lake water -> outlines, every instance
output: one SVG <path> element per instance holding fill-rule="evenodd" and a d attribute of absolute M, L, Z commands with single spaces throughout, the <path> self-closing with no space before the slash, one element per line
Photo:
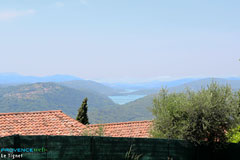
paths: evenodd
<path fill-rule="evenodd" d="M 109 96 L 110 99 L 113 100 L 114 103 L 122 105 L 123 104 L 125 104 L 129 102 L 134 101 L 147 95 L 125 95 L 123 96 Z"/>

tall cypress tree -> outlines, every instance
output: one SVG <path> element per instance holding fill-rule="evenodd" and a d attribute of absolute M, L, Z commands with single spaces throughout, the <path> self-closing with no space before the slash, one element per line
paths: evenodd
<path fill-rule="evenodd" d="M 77 120 L 83 124 L 85 124 L 83 125 L 89 124 L 88 119 L 87 112 L 88 108 L 87 103 L 88 99 L 86 97 L 83 101 L 81 106 L 78 111 L 78 116 L 77 114 L 76 120 Z"/>

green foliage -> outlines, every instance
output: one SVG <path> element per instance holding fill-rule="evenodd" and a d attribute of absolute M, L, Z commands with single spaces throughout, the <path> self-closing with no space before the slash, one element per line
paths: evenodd
<path fill-rule="evenodd" d="M 125 160 L 139 160 L 143 155 L 144 154 L 139 154 L 135 153 L 134 148 L 133 150 L 133 145 L 131 145 L 129 149 L 126 153 L 125 156 Z"/>
<path fill-rule="evenodd" d="M 240 126 L 239 126 L 235 128 L 230 130 L 226 135 L 227 135 L 228 141 L 228 142 L 233 143 L 239 143 L 240 141 Z"/>
<path fill-rule="evenodd" d="M 181 93 L 173 93 L 169 94 L 165 89 L 162 89 L 157 97 L 154 99 L 152 111 L 154 116 L 155 116 L 153 128 L 151 132 L 153 137 L 169 138 L 180 139 L 185 139 L 190 141 L 198 145 L 204 144 L 213 146 L 215 148 L 224 145 L 227 141 L 227 137 L 225 133 L 233 128 L 238 124 L 239 120 L 239 96 L 234 92 L 233 92 L 229 86 L 220 86 L 214 82 L 206 88 L 207 89 L 203 88 L 197 92 L 187 90 Z"/>
<path fill-rule="evenodd" d="M 238 126 L 235 128 L 234 128 L 227 132 L 227 134 L 226 134 L 228 138 L 228 142 L 235 143 L 239 143 L 240 141 L 240 125 Z M 240 110 L 240 91 L 238 91 L 238 93 L 237 93 L 239 98 L 238 99 L 238 107 Z"/>
<path fill-rule="evenodd" d="M 154 121 L 154 125 L 155 127 L 153 131 L 152 129 L 152 135 L 153 137 L 172 138 L 179 139 L 183 139 L 184 131 L 185 125 L 186 127 L 184 116 L 186 111 L 186 107 L 185 107 L 187 102 L 186 98 L 187 98 L 185 94 L 183 93 L 176 93 L 168 94 L 168 92 L 166 89 L 162 89 L 159 94 L 159 98 L 154 98 L 153 103 L 153 107 L 152 111 L 156 118 Z"/>
<path fill-rule="evenodd" d="M 88 99 L 86 97 L 83 101 L 81 106 L 78 111 L 78 116 L 77 114 L 76 120 L 77 120 L 81 123 L 85 125 L 89 124 L 88 119 L 87 111 L 88 109 L 87 103 Z"/>
<path fill-rule="evenodd" d="M 88 125 L 86 129 L 84 129 L 81 135 L 84 136 L 104 136 L 105 133 L 104 128 L 103 126 L 100 126 L 96 129 L 94 129 L 88 128 Z"/>

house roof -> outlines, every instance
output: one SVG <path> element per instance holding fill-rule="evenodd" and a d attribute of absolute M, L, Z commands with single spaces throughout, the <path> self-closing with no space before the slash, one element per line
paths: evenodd
<path fill-rule="evenodd" d="M 80 135 L 81 133 L 81 129 L 85 128 L 87 126 L 85 126 L 74 119 L 70 117 L 65 114 L 60 110 L 56 110 L 54 111 L 45 111 L 29 112 L 7 113 L 0 113 L 0 137 L 13 135 L 17 134 L 22 135 Z"/>
<path fill-rule="evenodd" d="M 115 137 L 140 137 L 138 138 L 150 137 L 149 131 L 152 125 L 152 121 L 135 121 L 115 123 L 95 124 L 91 124 L 86 126 L 65 114 L 60 110 L 55 110 L 53 111 L 46 111 L 28 112 L 6 113 L 0 113 L 0 137 L 8 136 L 17 134 L 22 135 L 72 135 L 77 136 L 83 134 L 83 130 L 90 130 L 90 132 L 95 132 L 101 127 L 103 128 L 104 136 Z"/>
<path fill-rule="evenodd" d="M 100 127 L 102 127 L 103 128 L 104 136 L 115 137 L 132 137 L 145 138 L 150 137 L 150 136 L 149 132 L 152 125 L 152 121 L 146 120 L 144 121 L 134 121 L 126 122 L 114 123 L 98 124 L 88 125 L 87 127 L 90 131 L 92 130 L 96 130 Z"/>

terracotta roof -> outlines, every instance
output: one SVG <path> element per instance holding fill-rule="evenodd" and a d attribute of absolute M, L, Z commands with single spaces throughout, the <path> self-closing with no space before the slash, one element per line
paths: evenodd
<path fill-rule="evenodd" d="M 103 128 L 104 136 L 115 137 L 136 137 L 143 138 L 150 137 L 149 130 L 150 132 L 150 128 L 152 125 L 152 121 L 144 120 L 146 121 L 134 121 L 126 122 L 114 123 L 98 124 L 88 125 L 87 127 L 90 131 L 92 130 L 96 130 L 100 127 L 102 127 Z"/>
<path fill-rule="evenodd" d="M 54 111 L 47 111 L 29 112 L 7 113 L 0 113 L 0 137 L 14 135 L 14 134 L 25 135 L 80 135 L 81 131 L 81 129 L 85 128 L 87 126 L 85 126 L 74 119 L 70 117 L 65 114 L 60 110 L 56 110 Z"/>

